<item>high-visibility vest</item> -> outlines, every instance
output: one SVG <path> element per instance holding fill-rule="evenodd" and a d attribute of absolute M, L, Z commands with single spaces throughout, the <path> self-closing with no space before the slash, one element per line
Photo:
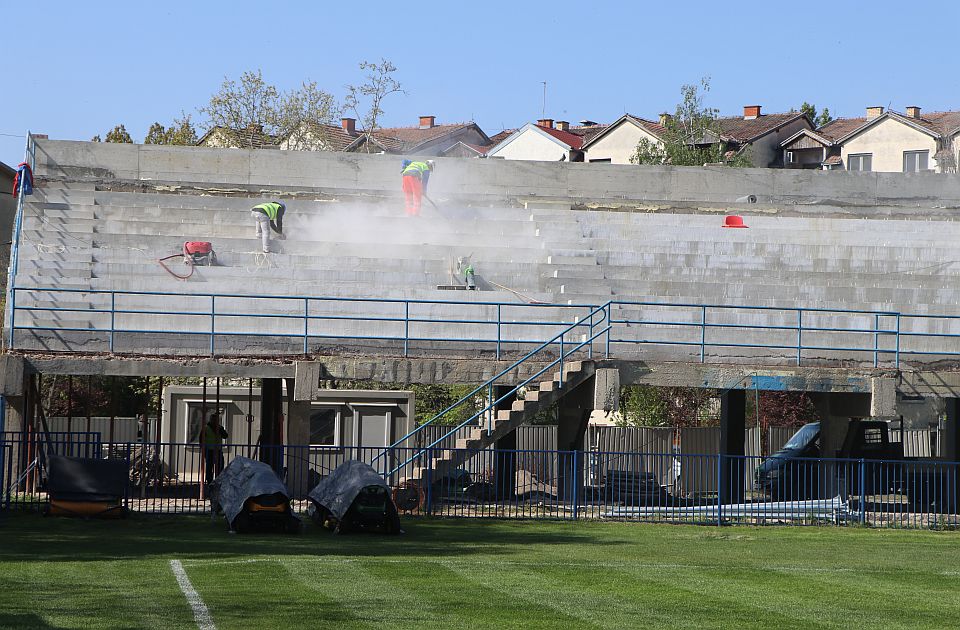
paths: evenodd
<path fill-rule="evenodd" d="M 430 169 L 426 162 L 418 161 L 414 161 L 407 165 L 402 171 L 402 175 L 406 175 L 415 176 L 422 179 L 425 173 L 429 173 Z"/>
<path fill-rule="evenodd" d="M 271 221 L 276 221 L 281 205 L 274 202 L 268 202 L 254 206 L 253 210 L 259 210 L 265 213 Z"/>
<path fill-rule="evenodd" d="M 223 441 L 222 433 L 223 431 L 222 426 L 215 429 L 208 424 L 204 424 L 204 444 L 208 447 L 213 447 L 220 446 Z"/>

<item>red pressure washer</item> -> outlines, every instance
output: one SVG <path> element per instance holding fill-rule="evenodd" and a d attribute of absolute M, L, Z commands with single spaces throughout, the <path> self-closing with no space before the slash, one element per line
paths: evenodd
<path fill-rule="evenodd" d="M 217 263 L 216 254 L 210 242 L 202 241 L 188 241 L 183 244 L 182 252 L 177 254 L 158 259 L 157 261 L 163 269 L 176 278 L 182 280 L 187 280 L 192 276 L 197 266 L 215 266 Z M 184 263 L 190 267 L 190 272 L 185 275 L 181 275 L 174 272 L 166 265 L 164 261 L 177 257 L 182 257 Z"/>

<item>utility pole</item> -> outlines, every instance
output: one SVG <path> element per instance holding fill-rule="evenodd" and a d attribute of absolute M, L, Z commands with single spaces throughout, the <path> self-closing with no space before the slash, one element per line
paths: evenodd
<path fill-rule="evenodd" d="M 543 87 L 542 106 L 541 119 L 545 118 L 545 107 L 546 99 L 547 81 L 542 82 Z"/>

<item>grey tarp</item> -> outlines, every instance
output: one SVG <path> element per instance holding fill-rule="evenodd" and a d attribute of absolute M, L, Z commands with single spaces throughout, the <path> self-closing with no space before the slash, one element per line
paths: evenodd
<path fill-rule="evenodd" d="M 390 498 L 390 489 L 383 479 L 370 465 L 358 460 L 348 460 L 340 465 L 329 475 L 320 481 L 310 492 L 308 496 L 313 502 L 326 508 L 338 521 L 343 519 L 345 515 L 362 489 L 368 486 L 379 486 L 385 489 Z M 392 503 L 392 498 L 388 500 Z"/>
<path fill-rule="evenodd" d="M 212 497 L 216 497 L 216 503 L 220 505 L 229 523 L 233 523 L 242 510 L 247 499 L 263 495 L 281 494 L 289 499 L 290 495 L 286 487 L 270 466 L 264 463 L 244 457 L 235 457 L 224 469 L 211 484 Z"/>

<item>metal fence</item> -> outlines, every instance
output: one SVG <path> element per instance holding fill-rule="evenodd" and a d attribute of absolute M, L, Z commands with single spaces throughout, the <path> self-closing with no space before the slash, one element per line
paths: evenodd
<path fill-rule="evenodd" d="M 337 448 L 294 445 L 267 447 L 251 444 L 226 444 L 223 448 L 223 465 L 241 455 L 269 462 L 288 485 L 298 512 L 307 510 L 307 493 L 319 480 L 349 458 L 370 462 L 396 492 L 414 487 L 419 494 L 408 514 L 464 517 L 575 520 L 585 519 L 708 524 L 862 525 L 921 528 L 955 528 L 960 526 L 958 495 L 959 464 L 934 460 L 896 460 L 790 459 L 665 452 L 535 450 L 390 449 L 370 448 Z M 49 446 L 18 434 L 6 434 L 0 446 L 4 451 L 0 505 L 12 509 L 41 510 L 47 504 L 44 455 L 69 453 L 125 460 L 130 475 L 124 505 L 135 513 L 209 513 L 204 487 L 220 469 L 218 458 L 189 443 L 101 443 L 98 436 L 52 434 Z M 409 459 L 413 461 L 394 472 L 396 465 Z"/>

